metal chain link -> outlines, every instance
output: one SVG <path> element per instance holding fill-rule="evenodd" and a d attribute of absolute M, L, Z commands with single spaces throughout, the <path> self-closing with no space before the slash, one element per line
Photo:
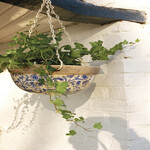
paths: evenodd
<path fill-rule="evenodd" d="M 53 14 L 57 20 L 61 27 L 61 30 L 62 28 L 69 41 L 72 47 L 74 47 L 74 43 L 72 42 L 71 37 L 67 31 L 66 30 L 65 25 L 64 27 L 62 22 L 63 21 L 61 21 L 59 16 L 58 16 L 54 10 L 54 6 L 52 4 L 51 0 L 49 0 L 49 4 L 51 9 L 51 14 Z M 84 60 L 82 58 L 80 59 L 81 61 L 84 65 L 87 65 L 86 61 L 85 63 Z"/>
<path fill-rule="evenodd" d="M 65 27 L 60 19 L 60 18 L 56 13 L 54 10 L 54 6 L 52 4 L 51 0 L 43 0 L 43 4 L 42 2 L 41 7 L 37 13 L 34 21 L 32 26 L 31 27 L 29 31 L 29 37 L 31 37 L 31 35 L 33 31 L 33 30 L 36 26 L 36 22 L 37 23 L 39 19 L 39 15 L 42 11 L 45 5 L 46 5 L 47 10 L 46 13 L 48 17 L 48 21 L 52 35 L 53 43 L 55 44 L 57 43 L 56 38 L 56 37 L 53 25 L 52 22 L 53 24 L 52 18 L 50 14 L 53 14 L 57 20 L 64 32 L 72 46 L 73 47 L 74 45 L 71 39 L 71 37 L 68 32 L 67 32 Z M 61 59 L 60 58 L 59 52 L 57 47 L 56 49 L 56 53 L 57 59 L 58 59 L 60 63 L 60 67 L 56 70 L 61 70 L 62 66 L 63 68 L 63 63 Z"/>
<path fill-rule="evenodd" d="M 33 25 L 31 27 L 29 31 L 29 37 L 31 37 L 31 35 L 33 31 L 33 30 L 36 26 L 37 21 L 38 23 L 40 13 L 41 13 L 45 5 L 46 0 L 43 0 L 42 5 L 41 3 L 41 8 L 39 9 L 37 13 L 34 21 L 33 20 Z"/>
<path fill-rule="evenodd" d="M 48 21 L 48 22 L 50 26 L 51 31 L 53 40 L 53 43 L 56 44 L 57 43 L 55 38 L 56 38 L 54 30 L 52 23 L 52 18 L 50 14 L 50 10 L 49 3 L 51 3 L 51 0 L 50 1 L 46 0 L 43 0 L 43 4 L 42 2 L 41 7 L 37 13 L 34 21 L 32 26 L 31 27 L 29 31 L 29 36 L 30 38 L 33 31 L 33 30 L 36 26 L 36 22 L 37 23 L 39 19 L 39 15 L 42 11 L 45 5 L 46 5 L 47 11 L 46 12 L 49 20 Z M 60 67 L 56 70 L 61 70 L 62 66 L 63 68 L 63 63 L 61 59 L 60 60 L 60 56 L 57 48 L 56 50 L 56 54 L 57 58 L 60 62 Z"/>
<path fill-rule="evenodd" d="M 73 41 L 72 43 L 71 37 L 67 31 L 66 30 L 65 25 L 64 27 L 62 22 L 63 21 L 61 21 L 59 16 L 58 16 L 54 10 L 54 6 L 52 4 L 51 0 L 49 0 L 49 5 L 51 9 L 51 13 L 55 15 L 53 16 L 55 16 L 57 20 L 64 32 L 72 46 L 74 46 Z"/>
<path fill-rule="evenodd" d="M 50 8 L 49 3 L 52 2 L 47 0 L 46 2 L 46 6 L 47 10 L 46 12 L 49 20 L 48 20 L 50 27 L 50 28 L 52 35 L 53 43 L 56 44 L 57 43 L 54 29 L 52 22 L 53 24 L 52 18 L 50 14 Z M 58 53 L 58 48 L 56 48 L 56 54 L 58 61 L 59 59 L 60 65 L 60 67 L 56 70 L 61 70 L 62 66 L 63 68 L 63 63 L 61 59 L 60 58 L 59 51 Z"/>
<path fill-rule="evenodd" d="M 52 35 L 53 43 L 57 43 L 55 37 L 56 39 L 54 28 L 52 22 L 53 24 L 52 18 L 50 14 L 50 9 L 48 0 L 46 1 L 46 5 L 47 11 L 46 12 L 48 17 L 48 21 Z"/>

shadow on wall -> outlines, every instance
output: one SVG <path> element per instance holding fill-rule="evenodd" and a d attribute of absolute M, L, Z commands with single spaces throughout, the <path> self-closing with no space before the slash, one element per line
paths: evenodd
<path fill-rule="evenodd" d="M 133 129 L 127 128 L 127 122 L 121 118 L 117 117 L 107 117 L 103 116 L 105 117 L 90 117 L 86 119 L 85 120 L 87 128 L 93 126 L 93 123 L 100 121 L 104 127 L 100 130 L 96 130 L 92 132 L 88 132 L 83 130 L 79 128 L 77 130 L 77 135 L 72 137 L 69 137 L 69 143 L 73 144 L 74 150 L 128 150 L 126 149 L 135 150 L 150 150 L 150 142 L 145 138 L 138 136 Z M 65 100 L 66 105 L 67 105 L 72 112 L 73 112 L 79 107 L 86 103 L 88 101 L 96 86 L 96 83 L 92 83 L 92 84 L 89 88 L 74 95 L 75 94 L 71 95 L 68 96 L 68 100 Z M 51 109 L 49 104 L 42 101 L 44 107 L 48 109 Z M 70 129 L 74 129 L 74 124 L 72 124 L 70 128 Z M 130 144 L 127 142 L 130 141 Z"/>
<path fill-rule="evenodd" d="M 75 109 L 81 106 L 87 102 L 94 90 L 96 86 L 95 82 L 94 84 L 93 82 L 90 87 L 80 92 L 75 94 L 71 94 L 66 97 L 61 97 L 61 99 L 63 99 L 66 105 L 69 106 L 69 110 L 71 111 L 75 111 Z M 49 101 L 42 100 L 41 102 L 44 107 L 44 108 L 49 109 L 50 109 L 54 106 L 53 105 L 49 103 Z M 51 105 L 53 106 L 51 108 L 50 104 Z M 86 97 L 85 95 L 86 93 Z"/>
<path fill-rule="evenodd" d="M 14 116 L 12 120 L 11 119 L 11 123 L 7 129 L 7 132 L 11 132 L 9 131 L 19 128 L 17 127 L 21 127 L 24 131 L 31 126 L 32 126 L 36 118 L 38 111 L 40 107 L 40 102 L 42 101 L 42 97 L 38 95 L 34 94 L 33 95 L 31 94 L 26 93 L 21 99 L 13 100 L 15 105 L 14 106 Z"/>
<path fill-rule="evenodd" d="M 100 121 L 104 127 L 100 130 L 96 130 L 92 132 L 87 132 L 79 128 L 77 128 L 77 135 L 72 137 L 69 137 L 69 141 L 73 146 L 74 150 L 128 150 L 126 149 L 135 150 L 150 150 L 150 144 L 148 140 L 142 137 L 140 137 L 135 133 L 133 129 L 127 129 L 127 124 L 126 120 L 124 120 L 118 117 L 107 117 L 103 116 L 105 117 L 90 117 L 84 120 L 86 122 L 85 126 L 90 127 L 92 127 L 93 123 Z M 44 109 L 50 110 L 54 110 L 53 106 L 49 104 L 48 95 L 46 99 L 45 95 L 33 94 L 34 95 L 26 94 L 25 94 L 23 98 L 20 101 L 19 107 L 18 108 L 24 111 L 28 111 L 29 107 L 27 106 L 31 106 L 31 110 L 33 107 L 33 117 L 26 125 L 27 127 L 33 124 L 34 122 L 35 116 L 37 112 L 34 110 L 38 111 L 39 105 L 42 105 Z M 66 105 L 69 107 L 69 110 L 73 111 L 80 106 L 81 106 L 87 102 L 90 97 L 96 86 L 95 82 L 89 88 L 77 94 L 68 96 L 68 100 L 65 100 Z M 31 141 L 30 140 L 32 146 L 37 140 L 39 139 L 34 137 Z M 48 132 L 44 132 L 41 136 L 41 138 L 48 136 Z M 71 125 L 70 129 L 74 129 L 74 125 Z M 22 108 L 22 106 L 26 108 L 28 108 L 24 110 Z M 130 141 L 130 144 L 127 142 Z M 40 141 L 44 142 L 43 140 Z"/>
<path fill-rule="evenodd" d="M 75 150 L 129 150 L 127 149 L 134 150 L 150 150 L 150 142 L 145 138 L 138 136 L 133 129 L 127 128 L 127 122 L 124 120 L 118 117 L 90 117 L 86 119 L 85 120 L 85 121 L 87 125 L 92 127 L 92 123 L 94 122 L 98 122 L 98 120 L 102 123 L 103 127 L 100 131 L 96 130 L 91 132 L 83 131 L 82 129 L 78 129 L 77 132 L 78 132 L 76 136 L 73 136 L 69 138 L 69 141 L 73 146 Z M 71 126 L 70 129 L 73 129 L 74 127 L 75 126 Z"/>
<path fill-rule="evenodd" d="M 53 104 L 50 104 L 48 95 L 36 94 L 27 93 L 20 99 L 14 100 L 14 116 L 12 120 L 11 119 L 11 123 L 8 128 L 8 132 L 11 130 L 16 129 L 19 127 L 21 127 L 24 131 L 26 130 L 33 125 L 38 113 L 39 109 L 43 109 L 42 108 L 56 112 L 54 107 Z M 66 105 L 73 106 L 69 109 L 72 111 L 73 111 L 80 106 L 87 102 L 87 101 L 94 90 L 96 85 L 93 82 L 92 84 L 88 89 L 74 95 L 74 94 L 68 96 L 68 98 L 64 97 L 63 98 L 65 102 Z M 89 94 L 87 95 L 85 100 L 85 92 Z"/>
<path fill-rule="evenodd" d="M 25 144 L 21 145 L 21 148 L 24 149 L 36 148 L 36 150 L 43 150 L 42 146 L 45 146 L 45 150 L 48 149 L 49 145 L 53 142 L 57 144 L 58 140 L 56 141 L 54 137 L 47 145 L 47 141 L 49 141 L 49 138 L 54 136 L 56 131 L 56 138 L 57 136 L 57 131 L 52 129 L 54 128 L 58 129 L 59 133 L 61 130 L 58 125 L 62 126 L 62 124 L 60 125 L 61 122 L 70 125 L 64 121 L 60 115 L 55 113 L 55 110 L 53 105 L 49 103 L 49 96 L 42 95 L 36 94 L 25 93 L 23 97 L 20 99 L 15 100 L 15 105 L 14 109 L 15 113 L 15 117 L 11 120 L 10 121 L 9 127 L 8 134 L 10 130 L 11 131 L 18 131 L 18 135 L 17 132 L 12 132 L 8 135 L 6 137 L 4 141 L 10 142 L 7 140 L 8 136 L 13 137 L 15 133 L 18 137 L 19 134 L 19 138 L 24 139 L 25 137 L 28 139 Z M 87 101 L 95 88 L 96 85 L 93 83 L 89 88 L 74 95 L 69 95 L 67 99 L 64 97 L 66 105 L 68 105 L 69 109 L 73 111 L 80 106 L 87 102 Z M 62 134 L 63 137 L 60 137 L 60 141 L 64 137 L 66 132 L 69 130 L 67 129 L 66 128 L 67 131 L 63 131 Z M 14 148 L 19 149 L 20 149 L 20 147 L 15 145 L 14 144 Z M 3 144 L 6 145 L 6 149 L 8 149 L 7 146 L 7 142 Z M 41 113 L 38 113 L 40 109 L 40 111 L 45 110 Z M 85 93 L 88 93 L 85 99 Z M 20 142 L 21 143 L 22 139 Z"/>

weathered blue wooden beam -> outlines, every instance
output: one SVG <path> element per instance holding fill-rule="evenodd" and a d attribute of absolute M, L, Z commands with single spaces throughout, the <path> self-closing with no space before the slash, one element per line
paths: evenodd
<path fill-rule="evenodd" d="M 94 19 L 99 19 L 105 18 L 107 20 L 111 19 L 115 21 L 120 20 L 124 20 L 136 22 L 143 23 L 147 22 L 146 21 L 146 16 L 145 12 L 136 10 L 127 9 L 115 8 L 111 8 L 102 6 L 98 6 L 84 2 L 80 0 L 52 0 L 52 3 L 55 5 L 65 9 L 76 14 L 81 15 L 82 15 L 82 19 L 84 19 L 84 16 L 89 17 L 89 21 L 91 18 L 93 21 L 92 17 L 98 17 Z M 97 22 L 99 20 L 95 21 Z"/>
<path fill-rule="evenodd" d="M 84 2 L 81 0 L 52 0 L 52 4 L 55 6 L 55 10 L 58 15 L 60 16 L 61 20 L 69 21 L 74 22 L 88 23 L 99 24 L 104 24 L 114 22 L 119 20 L 123 20 L 141 23 L 145 23 L 146 21 L 146 15 L 144 11 L 134 10 L 129 9 L 111 8 L 102 6 L 98 6 Z M 29 9 L 33 10 L 37 10 L 39 8 L 42 1 L 42 0 L 17 0 L 0 0 L 3 2 L 9 3 L 15 5 Z"/>

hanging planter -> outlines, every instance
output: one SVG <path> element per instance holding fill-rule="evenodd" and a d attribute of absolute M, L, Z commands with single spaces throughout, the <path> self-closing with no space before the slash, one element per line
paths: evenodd
<path fill-rule="evenodd" d="M 54 8 L 51 4 L 51 0 L 44 0 L 29 31 L 29 36 L 25 33 L 21 32 L 13 37 L 13 43 L 9 44 L 15 48 L 9 49 L 4 55 L 0 55 L 0 72 L 3 72 L 4 69 L 7 68 L 11 74 L 12 79 L 13 79 L 17 86 L 26 91 L 35 93 L 39 93 L 48 94 L 50 98 L 50 102 L 54 105 L 57 112 L 59 112 L 65 120 L 75 123 L 75 125 L 87 130 L 78 123 L 84 123 L 84 118 L 81 116 L 76 118 L 76 114 L 70 111 L 66 110 L 66 106 L 63 100 L 61 100 L 61 95 L 64 95 L 77 92 L 88 87 L 91 83 L 96 75 L 99 71 L 99 67 L 86 66 L 82 66 L 83 62 L 83 56 L 90 55 L 92 60 L 109 60 L 109 56 L 115 54 L 119 50 L 123 50 L 123 45 L 128 44 L 126 40 L 117 44 L 113 47 L 109 49 L 105 48 L 102 41 L 90 42 L 91 46 L 90 50 L 82 44 L 78 43 L 72 43 L 71 38 L 60 20 L 58 15 L 55 13 Z M 51 34 L 40 33 L 34 32 L 35 27 L 36 29 L 36 24 L 39 18 L 39 15 L 42 10 L 46 4 L 48 20 L 50 26 Z M 71 44 L 61 46 L 59 44 L 62 39 L 62 31 L 55 32 L 53 28 L 51 13 L 56 18 L 61 26 L 61 28 L 69 40 Z M 93 127 L 101 130 L 102 126 L 99 121 L 99 123 L 94 123 Z M 75 135 L 76 131 L 71 129 L 67 135 Z M 128 43 L 133 45 L 133 42 Z"/>
<path fill-rule="evenodd" d="M 46 84 L 41 84 L 38 79 L 42 79 L 45 81 L 49 78 L 54 82 L 67 82 L 68 84 L 65 93 L 60 93 L 63 94 L 68 94 L 75 93 L 82 90 L 83 89 L 87 88 L 92 82 L 95 76 L 99 71 L 99 67 L 85 66 L 78 66 L 81 65 L 81 60 L 83 61 L 81 57 L 89 54 L 88 49 L 83 46 L 82 44 L 76 43 L 72 43 L 71 38 L 60 20 L 58 15 L 55 13 L 54 8 L 51 3 L 51 1 L 45 0 L 43 0 L 43 2 L 40 9 L 37 14 L 33 24 L 30 29 L 29 32 L 29 37 L 25 38 L 25 35 L 21 34 L 20 35 L 25 39 L 28 44 L 36 45 L 37 46 L 32 46 L 27 48 L 29 52 L 34 47 L 34 50 L 38 51 L 38 44 L 41 45 L 48 45 L 47 47 L 53 46 L 52 47 L 53 51 L 52 49 L 51 55 L 55 55 L 54 61 L 51 66 L 57 70 L 53 71 L 50 75 L 48 72 L 44 75 L 46 76 L 42 76 L 34 71 L 37 66 L 33 65 L 34 66 L 29 68 L 9 69 L 12 78 L 16 85 L 20 88 L 26 91 L 36 93 L 50 94 L 50 92 L 56 91 L 58 92 L 55 86 L 49 86 L 49 84 L 45 83 Z M 33 36 L 33 31 L 39 18 L 39 13 L 42 12 L 43 8 L 46 4 L 47 11 L 46 11 L 48 18 L 48 22 L 50 26 L 51 33 L 51 37 L 45 37 L 45 34 L 40 35 L 42 36 L 37 35 Z M 69 40 L 69 41 L 71 45 L 61 46 L 63 47 L 59 48 L 59 41 L 61 41 L 61 35 L 62 33 L 60 32 L 56 35 L 52 24 L 52 19 L 51 14 L 53 14 L 57 19 L 62 29 Z M 46 54 L 44 55 L 42 51 L 45 51 L 45 49 L 43 50 L 39 50 L 38 56 L 42 55 L 42 62 L 46 61 L 47 65 L 49 63 L 48 60 L 50 59 L 45 57 L 50 57 L 52 56 Z M 70 61 L 69 66 L 66 62 L 64 66 L 65 59 L 67 59 Z M 62 56 L 66 55 L 66 53 L 70 54 L 68 56 L 63 58 Z M 61 64 L 59 65 L 52 65 L 56 63 L 55 62 L 58 62 L 55 64 Z M 34 63 L 38 64 L 36 59 Z M 75 48 L 70 48 L 72 47 L 70 46 L 74 47 L 75 44 Z M 74 63 L 71 66 L 70 63 Z M 47 43 L 44 42 L 47 41 Z M 23 47 L 25 47 L 24 44 Z M 67 52 L 64 51 L 67 50 Z M 45 69 L 46 71 L 46 66 Z"/>
<path fill-rule="evenodd" d="M 99 70 L 99 67 L 89 66 L 75 66 L 67 65 L 62 67 L 62 69 L 58 71 L 54 71 L 52 75 L 49 75 L 49 79 L 50 77 L 53 81 L 62 82 L 67 82 L 68 84 L 66 91 L 66 94 L 70 94 L 78 92 L 90 86 L 96 74 L 98 74 Z M 47 94 L 47 91 L 50 90 L 54 90 L 54 87 L 50 87 L 39 83 L 38 80 L 41 79 L 41 76 L 34 71 L 35 69 L 35 67 L 33 68 L 17 69 L 13 69 L 9 70 L 11 74 L 11 76 L 16 85 L 20 88 L 26 91 L 30 92 Z M 58 69 L 60 67 L 56 65 L 55 64 L 54 68 Z"/>

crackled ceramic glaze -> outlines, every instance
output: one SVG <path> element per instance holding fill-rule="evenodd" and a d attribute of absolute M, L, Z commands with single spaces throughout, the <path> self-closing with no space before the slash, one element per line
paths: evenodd
<path fill-rule="evenodd" d="M 45 85 L 41 85 L 38 81 L 41 77 L 37 74 L 31 74 L 15 73 L 11 73 L 11 76 L 16 85 L 20 88 L 26 91 L 36 93 L 41 93 L 46 94 L 47 89 L 48 90 L 52 90 L 54 88 L 46 87 Z M 67 81 L 68 83 L 67 91 L 66 94 L 76 93 L 77 92 L 88 87 L 94 78 L 95 75 L 52 75 L 54 76 L 49 78 L 52 78 L 54 80 L 64 82 L 62 81 Z"/>

